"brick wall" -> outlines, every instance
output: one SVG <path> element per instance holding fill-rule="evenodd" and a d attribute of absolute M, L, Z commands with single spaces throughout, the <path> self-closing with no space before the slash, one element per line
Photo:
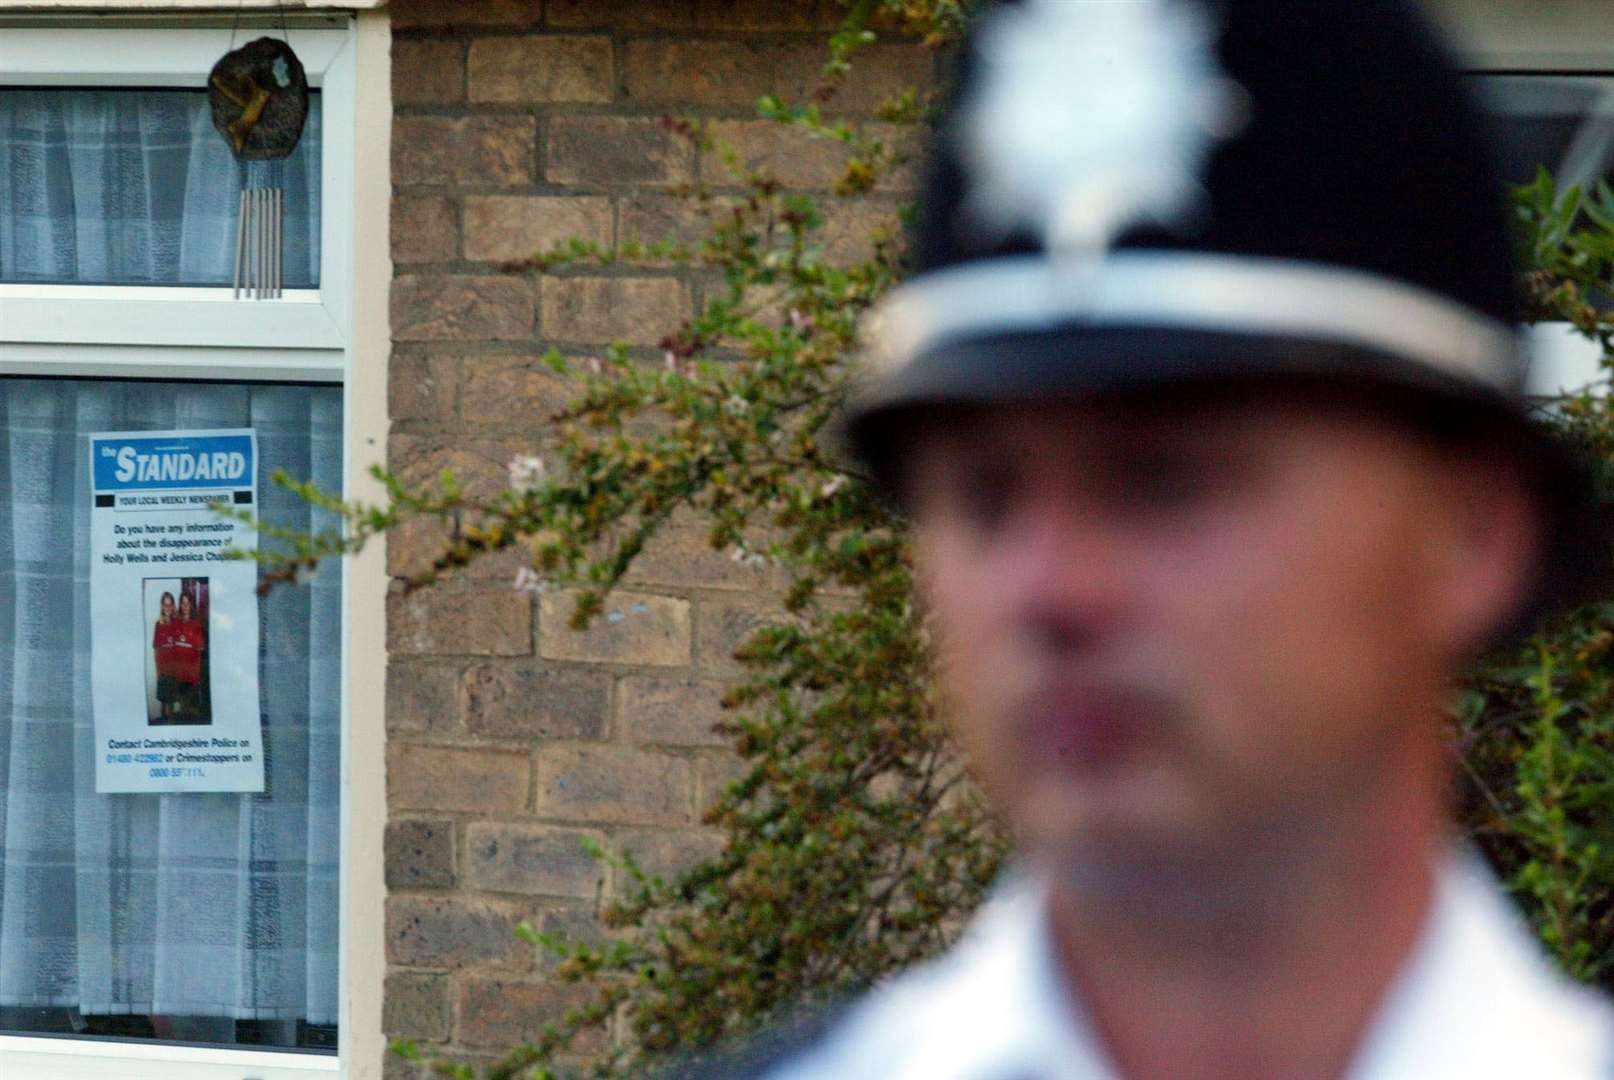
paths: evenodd
<path fill-rule="evenodd" d="M 841 162 L 836 145 L 788 140 L 753 115 L 755 99 L 766 92 L 801 101 L 814 85 L 837 4 L 805 0 L 394 0 L 393 347 L 390 401 L 392 467 L 417 480 L 451 467 L 473 492 L 497 489 L 512 453 L 543 448 L 539 421 L 568 391 L 538 359 L 549 346 L 586 357 L 616 339 L 648 348 L 703 301 L 702 278 L 649 264 L 520 276 L 500 274 L 497 265 L 575 235 L 606 243 L 686 231 L 693 219 L 676 186 L 722 172 L 664 129 L 662 115 L 690 116 L 795 187 L 826 190 Z M 387 1030 L 478 1057 L 532 1034 L 573 999 L 547 977 L 543 958 L 510 936 L 517 919 L 585 934 L 619 883 L 581 852 L 584 839 L 635 852 L 645 866 L 664 873 L 712 851 L 718 839 L 699 825 L 700 812 L 732 773 L 733 761 L 709 731 L 734 645 L 773 608 L 767 572 L 742 567 L 706 547 L 700 525 L 685 520 L 643 555 L 631 584 L 590 632 L 568 631 L 565 595 L 532 598 L 509 589 L 514 563 L 489 559 L 458 579 L 391 603 L 388 622 Z M 864 121 L 884 97 L 927 76 L 932 58 L 919 49 L 890 44 L 863 58 L 838 107 Z M 834 207 L 834 244 L 848 254 L 864 245 L 871 218 L 891 212 L 886 205 Z M 388 551 L 393 574 L 417 569 L 435 540 L 430 528 L 394 537 Z"/>

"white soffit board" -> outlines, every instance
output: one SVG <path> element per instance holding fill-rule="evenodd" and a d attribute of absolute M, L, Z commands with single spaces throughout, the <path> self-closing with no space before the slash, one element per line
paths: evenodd
<path fill-rule="evenodd" d="M 1446 32 L 1469 66 L 1480 70 L 1614 72 L 1614 24 L 1610 20 L 1610 0 L 1423 0 L 1425 6 Z"/>

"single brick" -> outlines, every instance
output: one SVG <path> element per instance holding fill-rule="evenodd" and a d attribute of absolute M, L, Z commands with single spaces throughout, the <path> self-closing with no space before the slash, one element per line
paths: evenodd
<path fill-rule="evenodd" d="M 866 200 L 839 201 L 825 200 L 820 205 L 826 223 L 819 237 L 826 259 L 834 264 L 849 265 L 865 261 L 873 255 L 877 239 L 882 237 L 892 241 L 900 241 L 902 236 L 898 209 L 894 206 Z"/>
<path fill-rule="evenodd" d="M 620 0 L 607 4 L 594 0 L 549 0 L 545 14 L 547 25 L 553 28 L 590 28 L 636 30 L 663 30 L 692 29 L 696 27 L 694 7 L 690 0 Z"/>
<path fill-rule="evenodd" d="M 546 816 L 604 824 L 681 825 L 690 824 L 693 777 L 689 762 L 675 756 L 608 744 L 589 746 L 549 745 L 540 748 L 537 755 L 537 813 Z"/>
<path fill-rule="evenodd" d="M 426 570 L 449 541 L 450 531 L 446 524 L 436 518 L 416 518 L 407 520 L 388 532 L 385 538 L 387 571 L 390 576 L 409 577 Z M 389 441 L 389 454 L 394 451 Z M 393 442 L 400 437 L 393 436 Z"/>
<path fill-rule="evenodd" d="M 524 259 L 543 254 L 574 239 L 609 248 L 612 242 L 612 215 L 610 202 L 606 197 L 554 196 L 473 196 L 466 199 L 464 218 L 464 250 L 467 261 L 500 261 Z"/>
<path fill-rule="evenodd" d="M 885 143 L 895 156 L 892 167 L 875 186 L 877 191 L 911 197 L 919 188 L 928 132 L 921 124 L 901 125 L 872 122 L 864 126 L 864 135 L 874 137 Z"/>
<path fill-rule="evenodd" d="M 404 275 L 394 280 L 390 294 L 393 337 L 399 341 L 433 341 L 508 340 L 529 338 L 533 331 L 534 301 L 532 284 L 522 277 L 488 277 L 453 275 Z"/>
<path fill-rule="evenodd" d="M 395 973 L 387 976 L 384 983 L 383 1030 L 387 1035 L 425 1041 L 443 1041 L 449 1037 L 451 1010 L 448 978 L 444 976 L 413 973 Z"/>
<path fill-rule="evenodd" d="M 726 740 L 711 729 L 723 716 L 721 705 L 724 685 L 689 680 L 628 676 L 621 681 L 618 692 L 619 699 L 618 736 L 632 743 L 677 746 L 707 746 L 726 745 Z"/>
<path fill-rule="evenodd" d="M 695 764 L 697 819 L 714 805 L 729 784 L 745 776 L 751 766 L 729 750 L 713 749 L 702 753 Z"/>
<path fill-rule="evenodd" d="M 467 827 L 466 875 L 469 887 L 486 891 L 592 899 L 598 895 L 607 873 L 607 864 L 586 852 L 585 843 L 603 849 L 603 837 L 596 832 L 552 827 L 475 821 Z"/>
<path fill-rule="evenodd" d="M 510 26 L 528 25 L 536 21 L 540 6 L 532 0 L 421 0 L 395 0 L 389 7 L 392 29 L 403 29 L 465 25 Z"/>
<path fill-rule="evenodd" d="M 709 523 L 686 511 L 680 511 L 660 528 L 634 562 L 628 576 L 629 583 L 645 583 L 683 588 L 717 588 L 756 591 L 760 589 L 782 589 L 788 585 L 788 573 L 781 567 L 766 563 L 757 567 L 736 559 L 731 552 L 714 549 L 709 542 Z"/>
<path fill-rule="evenodd" d="M 531 653 L 531 598 L 511 590 L 479 590 L 472 592 L 450 592 L 427 588 L 408 595 L 397 594 L 388 598 L 388 649 L 392 654 L 443 655 L 523 655 Z"/>
<path fill-rule="evenodd" d="M 539 637 L 540 655 L 547 659 L 571 660 L 646 665 L 676 666 L 687 664 L 690 658 L 690 621 L 688 600 L 620 591 L 611 594 L 605 611 L 594 619 L 586 630 L 574 630 L 568 625 L 575 597 L 569 592 L 547 593 L 540 598 Z"/>
<path fill-rule="evenodd" d="M 395 809 L 416 809 L 479 812 L 521 812 L 526 806 L 530 762 L 527 754 L 500 750 L 410 745 L 393 742 L 388 748 L 388 804 Z"/>
<path fill-rule="evenodd" d="M 655 345 L 691 316 L 691 298 L 686 284 L 674 278 L 545 277 L 540 284 L 541 335 L 549 341 L 605 344 L 617 341 L 640 345 Z"/>
<path fill-rule="evenodd" d="M 559 184 L 667 184 L 687 182 L 693 178 L 693 148 L 658 119 L 597 116 L 557 116 L 548 121 L 546 179 Z"/>
<path fill-rule="evenodd" d="M 556 102 L 577 103 L 609 102 L 613 95 L 612 47 L 609 38 L 573 36 L 525 36 L 477 39 L 471 43 L 468 66 L 469 94 L 471 102 L 486 103 Z"/>
<path fill-rule="evenodd" d="M 545 13 L 548 26 L 559 28 L 607 28 L 634 31 L 659 30 L 740 31 L 800 31 L 833 29 L 844 16 L 844 9 L 829 0 L 629 0 L 603 4 L 596 0 L 550 0 Z"/>
<path fill-rule="evenodd" d="M 453 822 L 444 819 L 432 820 L 403 819 L 388 822 L 385 835 L 385 881 L 388 889 L 437 888 L 451 888 L 455 882 Z"/>
<path fill-rule="evenodd" d="M 934 51 L 912 44 L 881 44 L 861 49 L 847 77 L 823 107 L 828 112 L 874 113 L 891 100 L 911 89 L 917 88 L 921 93 L 934 83 Z M 814 61 L 807 57 L 808 64 L 780 75 L 787 88 L 801 94 L 796 100 L 803 100 L 820 84 L 822 60 Z"/>
<path fill-rule="evenodd" d="M 495 582 L 502 587 L 513 587 L 520 567 L 530 563 L 530 552 L 521 544 L 500 551 L 483 555 L 472 562 L 469 566 L 457 569 L 456 573 L 464 575 L 468 579 Z"/>
<path fill-rule="evenodd" d="M 620 205 L 619 245 L 623 247 L 635 243 L 645 246 L 669 242 L 694 250 L 713 232 L 714 223 L 712 213 L 724 213 L 729 200 L 715 198 L 704 205 L 692 197 L 637 192 L 622 199 Z M 660 261 L 643 255 L 639 261 L 652 263 Z"/>
<path fill-rule="evenodd" d="M 512 904 L 455 897 L 427 897 L 393 896 L 386 901 L 386 949 L 388 960 L 394 965 L 457 970 L 472 965 L 522 970 L 530 965 L 530 952 L 526 944 L 514 937 L 513 929 L 528 913 Z"/>
<path fill-rule="evenodd" d="M 393 199 L 391 225 L 391 248 L 393 261 L 398 264 L 450 261 L 459 258 L 459 209 L 453 198 L 435 196 L 398 196 Z"/>
<path fill-rule="evenodd" d="M 571 904 L 547 906 L 533 923 L 541 933 L 552 936 L 562 943 L 586 944 L 596 946 L 604 944 L 607 936 L 594 907 L 592 903 L 586 906 Z M 541 972 L 548 972 L 558 965 L 560 958 L 548 949 L 540 948 L 535 950 L 535 968 Z"/>
<path fill-rule="evenodd" d="M 481 355 L 464 359 L 461 413 L 467 422 L 522 422 L 535 428 L 578 395 L 579 387 L 574 381 L 550 368 L 541 357 L 529 355 Z"/>
<path fill-rule="evenodd" d="M 515 436 L 475 438 L 449 431 L 395 434 L 388 441 L 389 468 L 407 486 L 435 486 L 445 470 L 452 473 L 461 491 L 471 498 L 494 498 L 508 484 L 508 465 L 514 455 L 532 452 L 531 439 Z"/>
<path fill-rule="evenodd" d="M 790 616 L 779 608 L 765 606 L 756 601 L 737 599 L 733 601 L 703 601 L 697 617 L 697 666 L 713 671 L 732 672 L 740 671 L 742 666 L 734 657 L 735 650 L 762 627 L 789 624 Z"/>
<path fill-rule="evenodd" d="M 388 1052 L 384 1056 L 381 1080 L 441 1080 L 441 1074 L 434 1071 L 429 1061 L 411 1062 L 396 1054 Z M 456 1065 L 462 1065 L 475 1069 L 479 1075 L 487 1075 L 487 1071 L 498 1061 L 500 1056 L 491 1052 L 475 1053 L 455 1047 L 449 1055 Z M 428 1045 L 422 1049 L 428 1058 L 432 1051 L 441 1048 Z"/>
<path fill-rule="evenodd" d="M 383 1055 L 383 1060 L 381 1080 L 434 1080 L 430 1074 L 428 1061 L 412 1062 L 390 1052 Z"/>
<path fill-rule="evenodd" d="M 459 986 L 457 1041 L 470 1046 L 506 1048 L 538 1038 L 546 1025 L 560 1022 L 568 1010 L 583 1006 L 592 1000 L 594 994 L 588 987 L 554 980 L 535 982 L 471 978 L 463 981 Z M 604 1046 L 604 1033 L 598 1028 L 590 1028 L 579 1034 L 568 1048 L 577 1053 L 599 1052 Z"/>
<path fill-rule="evenodd" d="M 628 41 L 625 52 L 625 94 L 632 103 L 652 105 L 697 105 L 709 107 L 751 107 L 761 95 L 775 93 L 789 100 L 805 100 L 806 95 L 789 91 L 804 89 L 792 75 L 822 63 L 821 44 L 747 41 L 648 39 Z"/>
<path fill-rule="evenodd" d="M 392 164 L 394 184 L 461 185 L 484 187 L 523 185 L 531 181 L 536 142 L 536 120 L 531 117 L 509 116 L 473 116 L 463 117 L 403 116 L 393 119 Z"/>
<path fill-rule="evenodd" d="M 400 730 L 452 731 L 458 727 L 458 695 L 459 671 L 457 666 L 426 663 L 394 657 L 388 661 L 386 690 L 389 727 Z"/>
<path fill-rule="evenodd" d="M 630 854 L 640 870 L 649 876 L 672 882 L 684 873 L 717 857 L 723 850 L 725 838 L 721 832 L 695 829 L 659 830 L 627 830 L 619 832 L 613 837 L 612 850 L 618 854 Z M 612 895 L 618 897 L 629 896 L 636 886 L 633 876 L 620 866 L 613 866 L 611 874 Z"/>
<path fill-rule="evenodd" d="M 453 416 L 458 376 L 457 358 L 393 352 L 389 372 L 389 413 L 392 420 L 448 420 Z"/>
<path fill-rule="evenodd" d="M 765 93 L 793 102 L 811 101 L 822 84 L 823 48 L 818 42 L 781 43 L 773 41 L 647 39 L 627 42 L 624 65 L 626 98 L 637 104 L 751 107 Z M 928 50 L 913 45 L 873 45 L 859 51 L 858 61 L 825 106 L 826 112 L 872 113 L 888 100 L 913 87 L 924 89 L 932 79 L 932 57 Z"/>
<path fill-rule="evenodd" d="M 845 9 L 831 0 L 792 0 L 788 3 L 777 0 L 694 0 L 695 26 L 703 30 L 758 31 L 804 31 L 833 29 L 839 25 L 845 14 Z"/>
<path fill-rule="evenodd" d="M 717 146 L 730 148 L 747 169 L 767 171 L 788 188 L 829 189 L 842 174 L 850 157 L 849 149 L 840 142 L 810 136 L 798 128 L 767 120 L 708 121 L 706 132 Z M 702 179 L 715 184 L 735 183 L 723 156 L 714 149 L 701 157 Z"/>
<path fill-rule="evenodd" d="M 456 41 L 425 41 L 395 40 L 392 49 L 392 80 L 394 105 L 423 105 L 456 103 L 464 100 L 466 67 L 464 44 Z"/>
<path fill-rule="evenodd" d="M 602 673 L 543 667 L 513 667 L 505 665 L 477 665 L 465 671 L 461 687 L 466 727 L 474 733 L 495 738 L 513 739 L 552 738 L 597 739 L 604 738 L 610 697 L 609 677 Z"/>

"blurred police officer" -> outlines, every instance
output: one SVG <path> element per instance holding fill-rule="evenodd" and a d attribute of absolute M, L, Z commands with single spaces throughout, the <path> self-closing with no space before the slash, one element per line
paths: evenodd
<path fill-rule="evenodd" d="M 951 954 L 872 993 L 812 1042 L 755 1071 L 774 1080 L 1136 1080 L 1589 1078 L 1614 1076 L 1614 1018 L 1605 1004 L 1557 975 L 1478 862 L 1450 841 L 1443 697 L 1459 665 L 1500 634 L 1585 588 L 1611 555 L 1584 473 L 1523 419 L 1512 276 L 1500 194 L 1458 79 L 1418 18 L 1393 0 L 1027 0 L 988 12 L 969 42 L 921 207 L 916 276 L 885 303 L 870 326 L 872 374 L 848 425 L 857 452 L 910 511 L 950 709 L 985 792 L 1015 834 L 1022 864 Z"/>

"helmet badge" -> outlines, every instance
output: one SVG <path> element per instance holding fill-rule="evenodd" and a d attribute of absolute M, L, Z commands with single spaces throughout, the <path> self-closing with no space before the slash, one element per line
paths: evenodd
<path fill-rule="evenodd" d="M 1029 228 L 1056 257 L 1099 258 L 1120 233 L 1140 223 L 1179 228 L 1190 224 L 1204 196 L 1198 177 L 1214 142 L 1237 134 L 1247 120 L 1248 100 L 1242 88 L 1223 74 L 1212 51 L 1217 29 L 1211 16 L 1196 0 L 1026 0 L 1025 4 L 1000 6 L 980 34 L 981 77 L 976 94 L 961 107 L 960 151 L 972 178 L 964 207 L 965 223 L 1000 240 L 1019 228 Z"/>

